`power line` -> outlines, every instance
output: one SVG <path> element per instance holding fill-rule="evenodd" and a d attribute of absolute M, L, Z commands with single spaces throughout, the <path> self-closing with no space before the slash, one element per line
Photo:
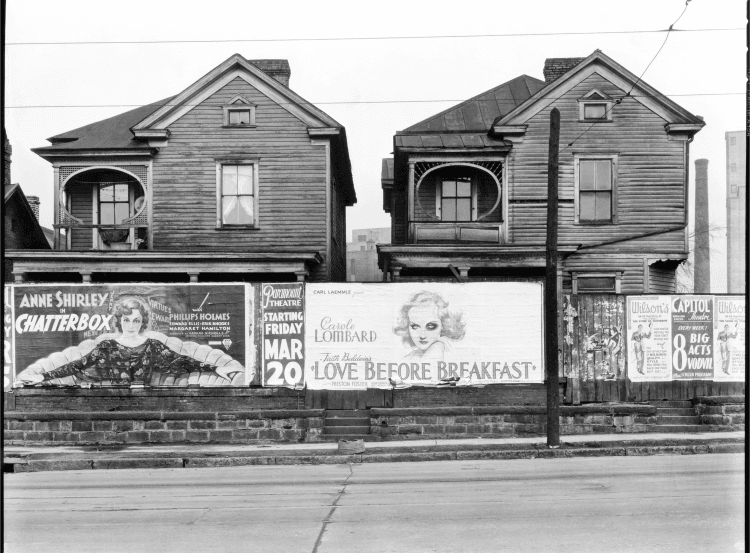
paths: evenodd
<path fill-rule="evenodd" d="M 602 116 L 585 130 L 576 138 L 558 153 L 561 153 L 571 147 L 592 128 L 599 122 L 605 120 L 609 112 L 613 109 L 615 105 L 619 105 L 625 98 L 632 97 L 631 94 L 635 87 L 641 80 L 643 76 L 653 63 L 660 53 L 665 45 L 674 27 L 679 21 L 687 10 L 690 0 L 686 0 L 684 9 L 675 21 L 668 28 L 667 33 L 663 42 L 658 50 L 641 74 L 632 85 L 630 89 L 627 93 L 624 98 L 619 98 L 609 106 L 607 108 Z"/>
<path fill-rule="evenodd" d="M 599 31 L 527 33 L 483 34 L 457 35 L 437 35 L 349 37 L 297 38 L 264 38 L 242 39 L 170 40 L 97 41 L 60 41 L 38 42 L 8 42 L 5 46 L 88 45 L 122 45 L 145 44 L 190 44 L 223 43 L 288 42 L 356 41 L 411 40 L 458 39 L 517 37 L 554 36 L 606 35 L 682 32 L 700 32 L 745 31 L 744 27 L 732 28 L 671 29 L 634 30 L 628 31 Z"/>
<path fill-rule="evenodd" d="M 289 102 L 279 102 L 278 105 L 288 105 L 286 104 L 319 106 L 322 105 L 356 105 L 379 104 L 405 104 L 428 103 L 444 103 L 465 102 L 467 99 L 432 99 L 428 100 L 383 100 L 361 101 L 338 101 L 304 102 L 295 103 Z M 79 105 L 26 105 L 4 106 L 5 109 L 56 108 L 66 109 L 69 108 L 132 108 L 145 107 L 149 104 L 83 104 Z M 697 93 L 675 94 L 666 94 L 663 96 L 674 97 L 717 96 L 745 95 L 745 92 L 718 92 L 716 93 Z M 175 107 L 173 106 L 195 107 L 203 104 L 162 104 L 154 107 L 154 110 L 164 106 Z M 628 94 L 620 100 L 626 97 L 635 98 L 657 98 L 661 96 Z M 537 99 L 557 99 L 557 97 L 541 97 Z"/>

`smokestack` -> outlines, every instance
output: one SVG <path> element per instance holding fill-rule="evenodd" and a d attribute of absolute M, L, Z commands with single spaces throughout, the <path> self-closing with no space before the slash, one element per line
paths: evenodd
<path fill-rule="evenodd" d="M 27 200 L 32 210 L 37 221 L 39 221 L 40 201 L 39 197 L 35 196 L 27 196 Z"/>
<path fill-rule="evenodd" d="M 710 293 L 711 289 L 710 282 L 710 249 L 709 214 L 708 181 L 707 171 L 708 159 L 696 159 L 695 164 L 696 175 L 695 180 L 695 215 L 694 238 L 694 293 Z"/>

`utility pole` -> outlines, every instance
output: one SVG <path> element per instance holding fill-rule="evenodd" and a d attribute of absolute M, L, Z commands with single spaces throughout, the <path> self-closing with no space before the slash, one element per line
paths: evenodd
<path fill-rule="evenodd" d="M 560 111 L 553 107 L 550 114 L 550 128 L 548 170 L 547 231 L 546 255 L 545 302 L 545 365 L 547 369 L 547 446 L 556 448 L 560 446 L 559 429 L 559 407 L 558 316 L 557 284 L 558 228 L 558 173 L 560 118 Z"/>

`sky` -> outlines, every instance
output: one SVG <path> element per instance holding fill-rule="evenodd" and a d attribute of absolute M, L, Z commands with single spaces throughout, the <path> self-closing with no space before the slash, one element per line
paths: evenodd
<path fill-rule="evenodd" d="M 380 179 L 381 158 L 391 155 L 393 133 L 522 74 L 541 79 L 546 57 L 584 57 L 599 49 L 635 74 L 651 85 L 691 112 L 704 117 L 707 124 L 690 145 L 692 192 L 695 159 L 709 159 L 710 215 L 713 224 L 726 227 L 726 177 L 725 132 L 745 129 L 746 45 L 746 3 L 741 0 L 689 0 L 686 10 L 684 0 L 633 0 L 625 2 L 531 0 L 524 2 L 505 0 L 447 2 L 412 0 L 286 2 L 162 0 L 111 2 L 79 0 L 7 0 L 6 24 L 4 124 L 13 148 L 12 181 L 20 183 L 25 193 L 41 197 L 41 224 L 52 225 L 53 172 L 50 164 L 29 150 L 48 144 L 46 138 L 179 93 L 236 52 L 249 59 L 288 58 L 291 68 L 290 88 L 346 126 L 358 203 L 347 211 L 348 229 L 390 226 L 390 216 L 383 212 Z M 719 232 L 712 240 L 712 287 L 716 293 L 726 291 L 726 232 Z M 666 33 L 641 32 L 667 29 L 685 10 L 675 29 L 741 29 L 672 33 L 656 59 L 649 65 L 662 44 Z M 35 42 L 88 42 L 135 41 L 139 44 L 12 44 Z"/>

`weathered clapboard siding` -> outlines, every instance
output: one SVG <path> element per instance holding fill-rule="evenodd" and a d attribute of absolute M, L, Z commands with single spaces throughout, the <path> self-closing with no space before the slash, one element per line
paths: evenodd
<path fill-rule="evenodd" d="M 612 109 L 612 122 L 592 123 L 578 121 L 578 99 L 595 87 L 614 98 L 623 96 L 625 92 L 597 74 L 593 74 L 530 119 L 522 143 L 514 145 L 508 168 L 510 211 L 509 227 L 513 243 L 544 244 L 545 235 L 549 117 L 552 107 L 557 107 L 561 113 L 559 199 L 569 201 L 560 205 L 560 243 L 578 243 L 587 245 L 640 235 L 683 224 L 685 219 L 685 143 L 669 140 L 665 128 L 665 120 L 631 97 Z M 618 154 L 617 190 L 617 225 L 575 225 L 574 220 L 574 154 Z M 675 232 L 661 247 L 671 250 L 684 244 L 684 235 Z M 538 200 L 542 204 L 513 204 L 519 200 Z M 566 146 L 575 140 L 573 147 Z"/>
<path fill-rule="evenodd" d="M 94 211 L 92 194 L 93 192 L 93 184 L 86 182 L 73 182 L 67 187 L 68 205 L 68 209 L 73 216 L 81 220 L 83 224 L 95 224 L 93 216 Z M 71 250 L 89 250 L 94 247 L 92 230 L 89 228 L 73 228 L 70 230 L 71 238 Z"/>
<path fill-rule="evenodd" d="M 332 237 L 331 244 L 330 268 L 331 272 L 330 276 L 330 280 L 336 282 L 346 282 L 346 233 L 345 204 L 343 194 L 337 181 L 333 178 L 331 186 L 331 233 Z"/>
<path fill-rule="evenodd" d="M 675 292 L 676 279 L 674 269 L 664 268 L 653 265 L 648 268 L 649 289 L 648 289 L 649 293 L 668 293 L 670 294 Z"/>
<path fill-rule="evenodd" d="M 407 242 L 407 227 L 408 197 L 405 189 L 394 187 L 392 194 L 393 204 L 391 212 L 392 224 L 393 228 L 392 235 L 393 244 L 403 244 Z"/>
<path fill-rule="evenodd" d="M 154 248 L 166 250 L 263 251 L 287 248 L 316 250 L 326 256 L 326 148 L 322 145 L 313 145 L 304 123 L 242 79 L 236 78 L 169 126 L 170 134 L 168 146 L 161 149 L 154 159 L 153 208 Z M 258 193 L 258 229 L 216 229 L 216 158 L 228 157 L 258 161 L 259 188 Z M 223 105 L 238 93 L 256 105 L 256 128 L 223 128 Z M 312 280 L 326 277 L 328 259 L 311 276 Z"/>

